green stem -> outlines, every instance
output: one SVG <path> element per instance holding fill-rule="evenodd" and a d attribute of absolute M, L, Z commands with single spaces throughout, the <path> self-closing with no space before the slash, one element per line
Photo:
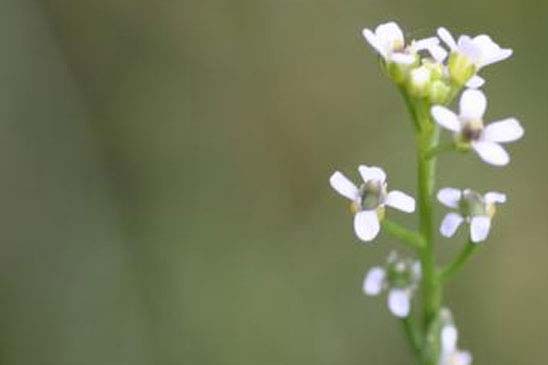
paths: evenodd
<path fill-rule="evenodd" d="M 424 354 L 425 358 L 425 364 L 432 365 L 437 363 L 439 348 L 439 341 L 435 333 L 436 323 L 442 300 L 442 287 L 437 274 L 435 257 L 433 216 L 433 197 L 435 181 L 436 156 L 428 157 L 428 152 L 438 148 L 439 132 L 437 125 L 432 122 L 428 106 L 419 105 L 418 121 L 422 128 L 417 138 L 418 185 L 419 230 L 426 243 L 420 253 L 423 277 L 422 285 L 423 307 L 423 327 L 427 338 L 432 339 L 425 344 Z"/>
<path fill-rule="evenodd" d="M 463 248 L 459 255 L 446 267 L 440 272 L 440 280 L 445 281 L 449 279 L 461 269 L 468 260 L 482 245 L 468 241 Z"/>
<path fill-rule="evenodd" d="M 408 94 L 406 88 L 402 86 L 401 85 L 399 89 L 406 105 L 408 111 L 411 115 L 413 123 L 414 128 L 417 133 L 420 132 L 421 127 L 420 124 L 419 118 L 416 111 L 415 104 L 411 98 Z"/>
<path fill-rule="evenodd" d="M 424 156 L 426 152 L 437 146 L 438 136 L 437 128 L 431 124 L 432 127 L 430 131 L 425 131 L 419 136 L 418 157 L 418 190 L 419 224 L 422 237 L 424 237 L 426 244 L 421 253 L 422 268 L 423 272 L 424 318 L 425 327 L 428 327 L 437 314 L 440 304 L 439 284 L 436 276 L 435 257 L 433 237 L 433 209 L 432 198 L 434 189 L 435 177 L 436 158 L 434 157 L 428 159 Z M 427 124 L 424 121 L 420 124 Z"/>
<path fill-rule="evenodd" d="M 454 143 L 443 143 L 445 144 L 440 144 L 427 151 L 425 155 L 425 158 L 429 160 L 443 153 L 450 152 L 456 150 L 456 147 Z"/>
<path fill-rule="evenodd" d="M 417 326 L 416 322 L 412 316 L 405 317 L 401 320 L 404 331 L 411 346 L 413 353 L 418 357 L 420 357 L 421 353 L 423 340 L 420 332 Z"/>
<path fill-rule="evenodd" d="M 398 224 L 387 219 L 382 220 L 382 226 L 383 230 L 405 242 L 413 248 L 419 249 L 425 246 L 424 238 L 418 233 L 414 231 L 408 229 Z"/>

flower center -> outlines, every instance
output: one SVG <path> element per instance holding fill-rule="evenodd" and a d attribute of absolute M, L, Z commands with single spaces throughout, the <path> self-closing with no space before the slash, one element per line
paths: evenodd
<path fill-rule="evenodd" d="M 415 262 L 409 259 L 401 259 L 397 258 L 387 264 L 387 281 L 391 287 L 404 288 L 409 288 L 413 289 L 420 278 L 417 275 L 414 269 Z"/>
<path fill-rule="evenodd" d="M 370 180 L 361 185 L 359 190 L 360 192 L 361 201 L 360 205 L 363 210 L 373 210 L 378 208 L 382 204 L 383 204 L 387 194 L 386 188 L 386 184 L 380 181 L 374 180 Z"/>
<path fill-rule="evenodd" d="M 459 207 L 462 214 L 467 217 L 480 216 L 490 216 L 490 210 L 493 210 L 485 202 L 481 194 L 471 190 L 465 190 L 459 204 Z"/>
<path fill-rule="evenodd" d="M 392 42 L 391 49 L 394 52 L 401 52 L 405 51 L 405 45 L 403 41 L 401 40 L 395 40 Z"/>
<path fill-rule="evenodd" d="M 480 118 L 476 120 L 471 120 L 466 122 L 463 127 L 460 135 L 460 139 L 465 143 L 469 143 L 472 141 L 478 140 L 481 137 L 483 129 L 483 122 Z"/>

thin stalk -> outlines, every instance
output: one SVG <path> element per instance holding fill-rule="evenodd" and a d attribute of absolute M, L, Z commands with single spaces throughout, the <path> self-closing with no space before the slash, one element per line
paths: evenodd
<path fill-rule="evenodd" d="M 424 324 L 426 329 L 437 315 L 441 303 L 441 293 L 437 279 L 436 270 L 433 236 L 434 229 L 433 224 L 433 196 L 435 180 L 436 157 L 426 158 L 427 152 L 437 147 L 439 138 L 439 132 L 437 127 L 430 119 L 429 113 L 421 113 L 422 120 L 419 123 L 425 127 L 418 138 L 418 186 L 419 230 L 426 243 L 421 253 L 422 269 L 423 270 Z"/>
<path fill-rule="evenodd" d="M 443 153 L 454 151 L 456 150 L 456 147 L 454 143 L 443 143 L 445 144 L 440 144 L 426 152 L 425 157 L 425 158 L 429 160 Z"/>
<path fill-rule="evenodd" d="M 414 354 L 418 357 L 420 357 L 422 348 L 423 339 L 416 322 L 412 316 L 405 317 L 401 320 L 404 331 L 407 337 L 409 343 Z"/>
<path fill-rule="evenodd" d="M 408 94 L 406 88 L 400 85 L 399 89 L 402 96 L 406 105 L 408 111 L 411 115 L 413 123 L 414 128 L 417 133 L 420 132 L 421 127 L 420 124 L 420 119 L 417 114 L 417 111 L 415 107 L 415 104 L 411 98 Z"/>
<path fill-rule="evenodd" d="M 418 122 L 421 126 L 421 131 L 417 137 L 418 183 L 419 230 L 425 241 L 425 246 L 421 249 L 420 254 L 423 275 L 422 288 L 423 310 L 423 327 L 427 338 L 432 339 L 425 344 L 424 355 L 425 364 L 431 365 L 436 364 L 439 351 L 439 341 L 434 333 L 442 298 L 442 288 L 437 273 L 435 257 L 433 215 L 433 196 L 435 183 L 436 155 L 427 158 L 428 152 L 438 148 L 439 132 L 437 125 L 432 122 L 428 105 L 418 104 L 417 112 Z"/>
<path fill-rule="evenodd" d="M 482 245 L 470 241 L 467 242 L 458 256 L 440 272 L 440 280 L 445 281 L 449 280 L 453 276 L 461 269 L 468 260 Z"/>
<path fill-rule="evenodd" d="M 424 248 L 425 244 L 423 237 L 418 233 L 414 231 L 408 229 L 394 222 L 387 219 L 382 220 L 382 226 L 383 230 L 396 237 L 406 243 L 412 248 L 417 249 Z"/>

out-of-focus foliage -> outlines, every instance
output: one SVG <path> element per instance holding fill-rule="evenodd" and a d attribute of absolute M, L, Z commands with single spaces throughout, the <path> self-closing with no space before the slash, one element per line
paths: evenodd
<path fill-rule="evenodd" d="M 398 324 L 379 302 L 360 294 L 361 279 L 367 268 L 383 259 L 398 244 L 383 236 L 373 247 L 362 247 L 353 236 L 348 209 L 331 191 L 326 180 L 335 167 L 349 172 L 359 163 L 382 164 L 401 190 L 414 191 L 415 183 L 412 130 L 397 92 L 381 74 L 374 56 L 361 39 L 360 29 L 394 18 L 406 28 L 409 37 L 422 38 L 441 24 L 456 32 L 489 33 L 502 45 L 514 48 L 514 58 L 484 71 L 488 75 L 487 94 L 493 101 L 487 119 L 516 115 L 527 129 L 524 140 L 510 147 L 514 161 L 505 171 L 487 167 L 475 158 L 442 157 L 440 168 L 442 182 L 480 190 L 497 189 L 509 193 L 510 201 L 500 210 L 490 241 L 446 293 L 461 329 L 462 347 L 473 351 L 477 364 L 543 363 L 546 356 L 548 250 L 546 144 L 548 132 L 546 14 L 548 3 L 537 1 L 422 1 L 240 0 L 228 1 L 4 0 L 0 6 L 0 65 L 1 211 L 0 281 L 2 285 L 0 332 L 0 360 L 7 365 L 32 364 L 407 364 L 408 354 Z M 440 251 L 446 258 L 461 244 L 463 237 L 439 242 Z M 414 220 L 395 213 L 393 218 L 414 225 Z"/>

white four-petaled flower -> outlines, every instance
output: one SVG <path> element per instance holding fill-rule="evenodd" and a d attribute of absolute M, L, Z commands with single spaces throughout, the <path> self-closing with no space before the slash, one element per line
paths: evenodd
<path fill-rule="evenodd" d="M 457 345 L 458 337 L 458 331 L 454 325 L 445 325 L 441 331 L 441 351 L 440 356 L 439 365 L 470 365 L 472 362 L 472 355 L 467 351 L 463 351 L 458 349 Z"/>
<path fill-rule="evenodd" d="M 476 66 L 478 70 L 485 66 L 504 60 L 510 57 L 513 53 L 512 49 L 506 49 L 502 48 L 487 35 L 483 34 L 477 36 L 473 38 L 467 35 L 460 35 L 457 41 L 456 41 L 449 31 L 445 27 L 441 27 L 436 31 L 439 37 L 450 49 L 452 51 L 468 57 L 471 62 Z"/>
<path fill-rule="evenodd" d="M 405 44 L 405 39 L 401 28 L 394 22 L 389 22 L 377 26 L 374 31 L 367 28 L 363 29 L 362 34 L 370 45 L 383 57 L 386 62 L 392 62 L 400 64 L 412 64 L 417 60 L 416 56 L 419 51 L 424 50 L 428 50 L 434 59 L 442 59 L 446 57 L 446 52 L 439 44 L 439 39 L 436 37 L 431 37 L 412 42 L 408 45 Z"/>
<path fill-rule="evenodd" d="M 444 188 L 438 191 L 437 198 L 445 206 L 456 209 L 459 211 L 448 213 L 444 218 L 440 227 L 440 233 L 446 237 L 452 237 L 463 222 L 470 223 L 470 238 L 472 242 L 476 243 L 484 241 L 487 237 L 490 230 L 492 217 L 494 216 L 496 209 L 495 204 L 506 203 L 506 195 L 498 192 L 488 192 L 483 196 L 476 192 L 469 189 L 461 190 L 453 188 Z"/>
<path fill-rule="evenodd" d="M 416 261 L 415 262 L 399 260 L 396 256 L 392 255 L 389 259 L 387 267 L 376 266 L 370 269 L 365 276 L 362 289 L 365 294 L 371 296 L 376 296 L 382 293 L 383 291 L 388 290 L 387 304 L 390 311 L 397 317 L 404 318 L 409 315 L 411 307 L 411 300 L 420 280 L 421 274 L 420 262 Z"/>
<path fill-rule="evenodd" d="M 371 241 L 376 237 L 380 229 L 380 221 L 384 215 L 384 209 L 385 205 L 398 209 L 404 212 L 410 213 L 415 210 L 415 200 L 410 196 L 402 192 L 395 190 L 387 193 L 386 173 L 379 167 L 368 167 L 362 164 L 359 168 L 359 172 L 364 182 L 358 187 L 345 176 L 337 170 L 330 178 L 330 184 L 341 195 L 352 201 L 352 209 L 355 214 L 354 219 L 354 229 L 358 237 L 364 241 Z"/>
<path fill-rule="evenodd" d="M 500 166 L 508 164 L 510 160 L 508 153 L 500 144 L 515 141 L 522 137 L 524 132 L 518 120 L 514 118 L 508 118 L 494 122 L 484 127 L 483 118 L 487 105 L 487 100 L 484 94 L 479 90 L 468 89 L 462 95 L 460 101 L 460 113 L 458 116 L 452 111 L 442 106 L 437 105 L 432 107 L 431 113 L 433 117 L 438 124 L 454 133 L 457 143 L 466 146 L 470 146 L 475 150 L 482 160 L 493 165 Z"/>

